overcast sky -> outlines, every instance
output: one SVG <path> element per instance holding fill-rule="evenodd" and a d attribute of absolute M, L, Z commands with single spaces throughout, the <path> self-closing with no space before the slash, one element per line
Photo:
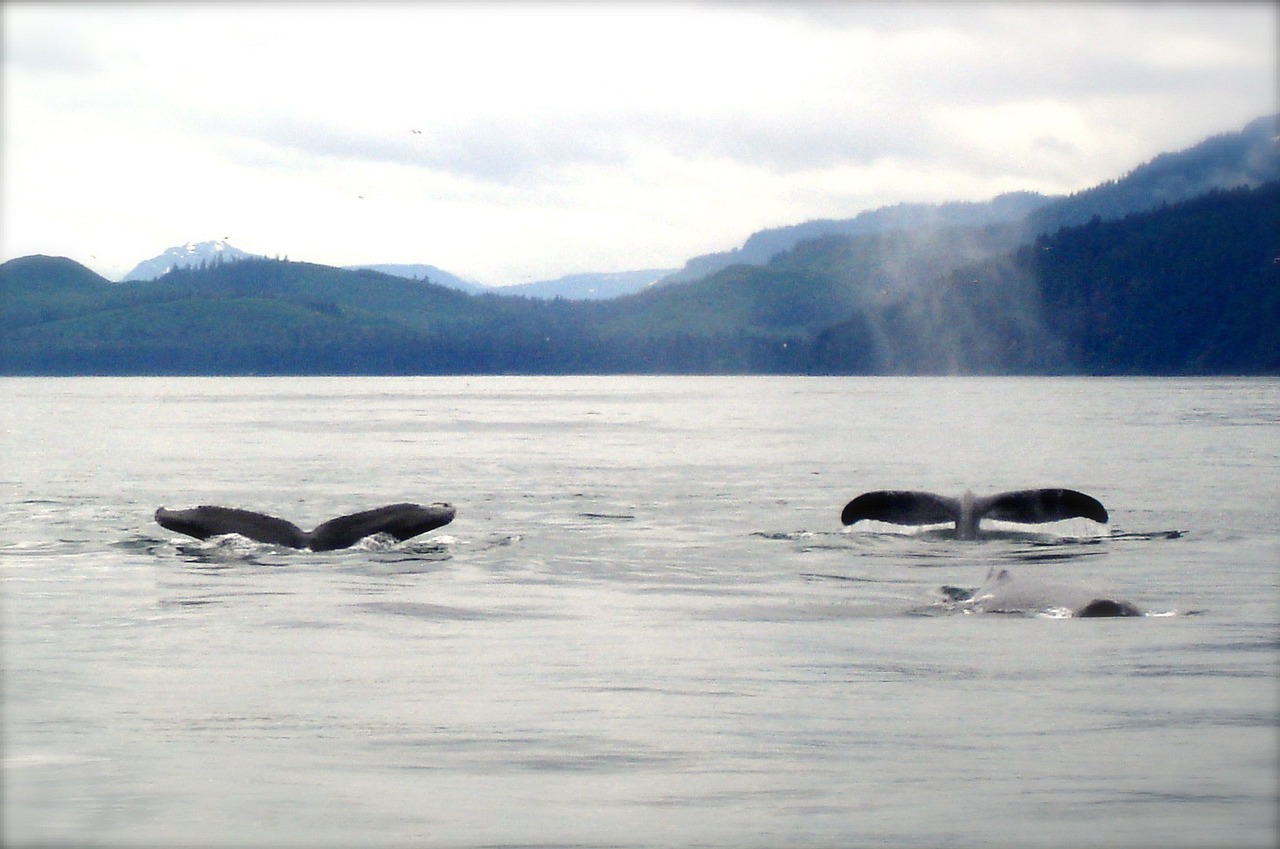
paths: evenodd
<path fill-rule="evenodd" d="M 223 238 L 246 251 L 328 264 L 427 263 L 472 280 L 500 285 L 586 272 L 682 266 L 692 256 L 737 247 L 755 230 L 821 218 L 841 218 L 900 201 L 983 200 L 1012 189 L 1064 194 L 1118 176 L 1163 151 L 1180 149 L 1277 110 L 1276 4 L 948 3 L 465 3 L 27 3 L 3 2 L 3 259 L 37 253 L 72 257 L 112 279 L 172 245 Z"/>

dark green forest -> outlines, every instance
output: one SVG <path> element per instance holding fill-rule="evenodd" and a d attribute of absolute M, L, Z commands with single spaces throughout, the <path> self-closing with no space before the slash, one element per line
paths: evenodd
<path fill-rule="evenodd" d="M 655 287 L 636 295 L 598 302 L 467 294 L 431 283 L 299 262 L 259 259 L 174 271 L 152 282 L 111 283 L 69 259 L 31 255 L 0 265 L 0 373 L 8 375 L 164 375 L 736 373 L 791 374 L 1280 374 L 1280 182 L 1257 187 L 1220 191 L 1112 221 L 1097 218 L 1022 243 L 1019 225 L 964 226 L 825 237 L 803 242 L 764 265 L 731 266 L 697 281 Z"/>

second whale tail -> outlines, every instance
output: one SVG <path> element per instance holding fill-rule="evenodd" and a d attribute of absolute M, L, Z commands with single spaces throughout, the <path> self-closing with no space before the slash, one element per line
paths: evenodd
<path fill-rule="evenodd" d="M 1044 488 L 1004 492 L 992 496 L 976 497 L 968 493 L 959 499 L 927 492 L 886 490 L 863 493 L 848 503 L 842 511 L 841 520 L 845 526 L 866 519 L 905 525 L 923 525 L 953 522 L 960 538 L 976 537 L 979 522 L 984 518 L 1029 524 L 1050 522 L 1076 518 L 1086 518 L 1105 524 L 1109 519 L 1106 509 L 1096 498 L 1075 490 L 1058 488 Z"/>
<path fill-rule="evenodd" d="M 155 513 L 155 521 L 166 529 L 200 539 L 234 533 L 262 543 L 316 551 L 328 551 L 349 547 L 365 537 L 385 533 L 402 542 L 453 521 L 456 512 L 451 505 L 443 503 L 427 505 L 400 503 L 331 519 L 308 533 L 287 520 L 243 509 L 205 505 L 183 510 L 171 510 L 161 507 Z"/>

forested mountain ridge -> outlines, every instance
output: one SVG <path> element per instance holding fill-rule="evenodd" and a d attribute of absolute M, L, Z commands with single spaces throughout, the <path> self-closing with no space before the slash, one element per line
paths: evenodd
<path fill-rule="evenodd" d="M 1280 179 L 1280 114 L 1257 118 L 1239 131 L 1214 135 L 1187 149 L 1160 154 L 1121 177 L 1067 196 L 1046 196 L 1030 192 L 1011 192 L 984 202 L 955 202 L 940 204 L 906 203 L 870 210 L 849 219 L 813 221 L 763 230 L 751 235 L 740 248 L 691 258 L 683 269 L 667 277 L 663 283 L 686 282 L 703 278 L 733 264 L 761 265 L 806 240 L 839 235 L 870 235 L 896 230 L 915 231 L 1004 224 L 1021 226 L 1008 234 L 1016 241 L 1027 242 L 1066 226 L 1085 223 L 1096 216 L 1105 221 L 1199 196 L 1215 189 L 1254 187 Z"/>
<path fill-rule="evenodd" d="M 1015 251 L 956 268 L 910 297 L 863 311 L 819 333 L 809 367 L 815 371 L 845 371 L 853 364 L 857 370 L 878 373 L 1280 374 L 1280 181 L 1255 188 L 1218 192 L 1106 223 L 1099 219 L 1043 237 Z"/>
<path fill-rule="evenodd" d="M 35 374 L 835 373 L 1077 373 L 1090 374 L 1280 373 L 1280 187 L 1280 183 L 1218 192 L 1114 221 L 1094 220 L 1018 246 L 1007 225 L 829 237 L 803 243 L 762 266 L 733 266 L 695 283 L 660 287 L 612 301 L 579 302 L 468 294 L 421 281 L 280 260 L 245 260 L 209 268 L 176 270 L 155 281 L 114 285 L 66 258 L 26 257 L 0 265 L 0 374 Z"/>
<path fill-rule="evenodd" d="M 1027 230 L 1033 235 L 1044 235 L 1065 227 L 1086 223 L 1096 216 L 1104 221 L 1197 197 L 1217 189 L 1258 186 L 1280 179 L 1280 114 L 1255 119 L 1238 132 L 1215 135 L 1186 150 L 1161 154 L 1119 178 L 1057 200 L 1027 215 Z"/>
<path fill-rule="evenodd" d="M 157 280 L 114 284 L 63 258 L 26 257 L 0 265 L 0 373 L 72 374 L 252 374 L 504 372 L 556 368 L 537 352 L 564 321 L 565 303 L 471 295 L 439 285 L 364 270 L 354 271 L 284 260 L 251 259 L 200 269 L 175 269 Z M 76 276 L 66 271 L 68 262 L 81 270 Z"/>
<path fill-rule="evenodd" d="M 1033 212 L 1054 202 L 1053 198 L 1030 192 L 1018 192 L 1001 195 L 986 202 L 953 202 L 941 204 L 905 203 L 868 210 L 851 219 L 817 220 L 759 231 L 751 235 L 740 248 L 689 259 L 684 268 L 663 279 L 660 284 L 691 282 L 733 265 L 761 265 L 804 242 L 831 236 L 877 235 L 882 233 L 985 226 L 1023 222 Z"/>
<path fill-rule="evenodd" d="M 352 271 L 367 270 L 374 271 L 397 277 L 434 283 L 474 294 L 478 294 L 488 291 L 490 287 L 461 278 L 435 266 L 424 264 L 365 264 L 343 266 L 344 269 Z"/>

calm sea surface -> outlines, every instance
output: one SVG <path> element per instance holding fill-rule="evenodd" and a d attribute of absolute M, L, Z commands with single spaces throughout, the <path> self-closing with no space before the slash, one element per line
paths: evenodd
<path fill-rule="evenodd" d="M 0 379 L 0 561 L 3 668 L 3 841 L 5 845 L 799 847 L 874 846 L 1273 846 L 1277 837 L 1280 677 L 1280 381 L 1148 379 L 624 378 L 228 379 Z M 886 487 L 984 493 L 1035 486 L 1070 486 L 1096 495 L 1112 512 L 1107 527 L 1081 519 L 969 541 L 882 525 L 841 529 L 840 508 L 859 492 Z M 335 515 L 402 500 L 453 502 L 455 523 L 398 546 L 373 538 L 350 550 L 318 554 L 272 548 L 231 536 L 202 543 L 166 532 L 151 521 L 155 508 L 219 503 L 276 513 L 308 528 Z M 941 586 L 977 587 L 994 567 L 1021 582 L 1022 613 L 981 613 L 946 600 Z M 1056 610 L 1099 595 L 1130 601 L 1151 614 L 1137 619 L 1065 619 Z"/>

